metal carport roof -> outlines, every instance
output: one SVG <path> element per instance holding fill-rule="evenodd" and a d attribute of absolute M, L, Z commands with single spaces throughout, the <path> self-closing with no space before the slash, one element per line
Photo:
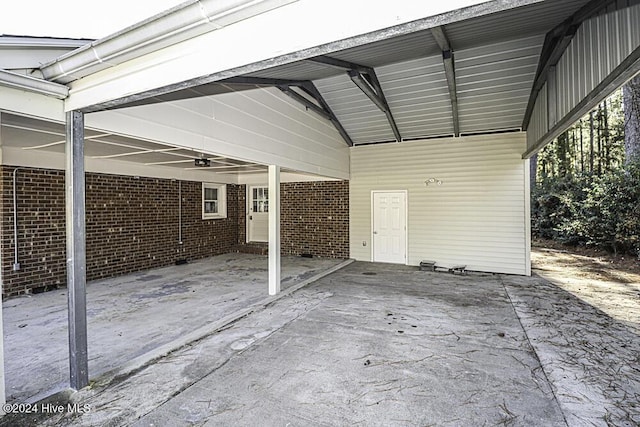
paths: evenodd
<path fill-rule="evenodd" d="M 117 107 L 168 101 L 265 86 L 283 85 L 306 98 L 308 107 L 323 106 L 306 91 L 300 90 L 295 82 L 312 82 L 348 136 L 347 140 L 355 145 L 467 134 L 521 130 L 545 39 L 547 33 L 583 9 L 593 9 L 595 2 L 604 5 L 608 2 L 581 0 L 548 0 L 394 37 L 330 53 L 327 57 L 372 70 L 377 79 L 400 137 L 394 135 L 393 126 L 383 111 L 354 82 L 348 74 L 348 67 L 338 67 L 306 59 L 264 69 L 240 76 L 244 84 L 238 84 L 238 78 L 210 83 L 124 104 Z M 450 51 L 451 75 L 447 74 L 447 64 L 436 31 L 444 35 Z M 378 92 L 368 76 L 364 76 L 374 93 Z"/>

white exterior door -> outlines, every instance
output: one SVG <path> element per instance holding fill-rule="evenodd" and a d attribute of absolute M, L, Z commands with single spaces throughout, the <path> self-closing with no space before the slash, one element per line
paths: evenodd
<path fill-rule="evenodd" d="M 407 248 L 406 205 L 406 192 L 373 192 L 372 213 L 373 234 L 372 238 L 373 244 L 373 262 L 379 262 L 406 264 L 407 260 L 406 256 Z"/>
<path fill-rule="evenodd" d="M 249 205 L 248 228 L 248 241 L 253 242 L 268 242 L 268 227 L 269 222 L 268 217 L 269 208 L 268 197 L 268 187 L 249 187 Z"/>

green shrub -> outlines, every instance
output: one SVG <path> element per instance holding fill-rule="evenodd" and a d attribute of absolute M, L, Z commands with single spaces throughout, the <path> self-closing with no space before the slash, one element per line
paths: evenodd
<path fill-rule="evenodd" d="M 580 240 L 575 230 L 578 224 L 587 189 L 590 182 L 589 177 L 548 177 L 538 184 L 532 195 L 532 233 L 539 237 L 551 239 L 569 244 L 579 244 Z"/>
<path fill-rule="evenodd" d="M 583 210 L 583 219 L 581 223 L 580 232 L 587 244 L 607 249 L 616 253 L 623 252 L 638 254 L 640 247 L 640 163 L 629 164 L 625 169 L 604 175 L 595 179 L 588 193 Z"/>
<path fill-rule="evenodd" d="M 535 236 L 551 239 L 569 244 L 583 244 L 603 248 L 614 252 L 632 253 L 640 256 L 640 162 L 635 162 L 620 170 L 609 172 L 601 176 L 559 177 L 547 178 L 538 184 L 532 195 L 532 231 Z"/>

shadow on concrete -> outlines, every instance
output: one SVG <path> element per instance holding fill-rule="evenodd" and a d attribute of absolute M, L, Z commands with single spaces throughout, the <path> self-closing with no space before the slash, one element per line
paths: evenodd
<path fill-rule="evenodd" d="M 182 337 L 189 336 L 197 340 L 197 332 L 205 333 L 208 325 L 259 302 L 268 296 L 268 257 L 236 253 L 217 256 L 182 265 L 162 268 L 91 282 L 87 287 L 89 374 L 93 378 L 136 360 L 142 365 L 149 358 L 144 355 L 159 356 L 164 352 L 152 354 L 159 349 L 171 350 L 171 344 Z M 33 402 L 69 386 L 67 298 L 66 288 L 53 291 L 11 299 L 3 303 L 6 389 L 7 401 L 11 403 Z M 286 289 L 343 261 L 333 259 L 282 257 L 282 288 Z"/>
<path fill-rule="evenodd" d="M 38 423 L 47 426 L 81 425 L 86 426 L 121 425 L 147 426 L 190 425 L 302 425 L 306 426 L 347 425 L 421 426 L 426 425 L 542 425 L 547 426 L 638 425 L 639 339 L 628 328 L 576 297 L 541 278 L 498 275 L 456 276 L 444 273 L 423 272 L 413 267 L 356 262 L 267 304 L 232 323 L 129 374 L 61 398 L 88 411 L 69 411 L 38 418 Z M 13 418 L 0 421 L 0 425 L 29 425 L 35 418 Z M 186 295 L 181 290 L 170 295 Z"/>
<path fill-rule="evenodd" d="M 640 339 L 637 330 L 587 302 L 577 294 L 569 292 L 541 277 L 535 276 L 530 278 L 504 277 L 504 283 L 518 315 L 553 387 L 569 425 L 600 425 L 635 426 L 640 424 Z"/>

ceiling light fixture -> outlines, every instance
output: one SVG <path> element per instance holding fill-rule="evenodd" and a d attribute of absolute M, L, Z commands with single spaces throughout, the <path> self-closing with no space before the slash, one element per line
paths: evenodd
<path fill-rule="evenodd" d="M 211 163 L 212 162 L 208 159 L 204 158 L 196 158 L 194 161 L 195 166 L 198 167 L 210 167 Z"/>

